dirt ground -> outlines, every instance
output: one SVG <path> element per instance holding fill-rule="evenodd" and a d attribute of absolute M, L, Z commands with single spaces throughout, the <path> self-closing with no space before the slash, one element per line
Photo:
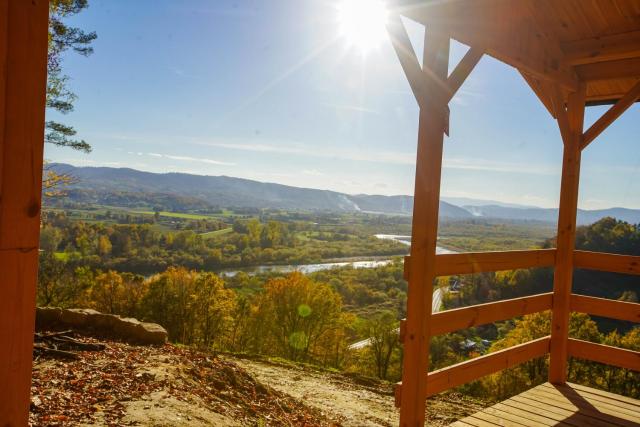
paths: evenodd
<path fill-rule="evenodd" d="M 315 368 L 267 361 L 215 355 L 169 344 L 155 347 L 137 346 L 111 341 L 101 341 L 106 345 L 102 351 L 79 351 L 73 360 L 59 360 L 38 356 L 34 361 L 30 418 L 31 426 L 210 426 L 295 426 L 306 427 L 393 426 L 398 424 L 398 413 L 394 405 L 392 385 L 385 382 L 330 372 Z M 482 403 L 454 393 L 449 393 L 429 400 L 427 413 L 428 425 L 442 426 L 482 409 Z M 76 336 L 79 340 L 96 344 L 95 338 Z"/>
<path fill-rule="evenodd" d="M 397 426 L 400 415 L 395 407 L 391 384 L 381 382 L 359 380 L 340 374 L 330 373 L 305 367 L 299 367 L 246 359 L 232 359 L 258 380 L 311 406 L 336 419 L 345 427 L 386 426 Z M 489 404 L 454 393 L 447 393 L 428 400 L 427 424 L 431 426 L 444 426 L 478 411 Z"/>

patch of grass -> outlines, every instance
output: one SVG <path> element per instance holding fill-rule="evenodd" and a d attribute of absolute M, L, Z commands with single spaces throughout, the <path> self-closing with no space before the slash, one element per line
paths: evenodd
<path fill-rule="evenodd" d="M 59 260 L 63 261 L 67 261 L 69 258 L 70 254 L 66 252 L 54 252 L 54 257 Z"/>
<path fill-rule="evenodd" d="M 215 217 L 213 215 L 195 214 L 172 212 L 161 211 L 160 214 L 161 217 L 170 217 L 188 219 L 196 219 L 194 220 L 203 219 L 210 219 Z M 156 213 L 152 211 L 132 211 L 132 213 L 136 214 L 153 215 Z"/>
<path fill-rule="evenodd" d="M 209 239 L 213 237 L 230 233 L 233 231 L 232 227 L 227 228 L 199 234 L 204 239 Z"/>

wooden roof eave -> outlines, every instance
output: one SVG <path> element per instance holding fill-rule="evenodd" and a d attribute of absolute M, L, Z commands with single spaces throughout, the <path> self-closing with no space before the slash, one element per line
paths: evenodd
<path fill-rule="evenodd" d="M 479 48 L 495 58 L 537 79 L 555 82 L 567 90 L 574 91 L 578 89 L 578 79 L 572 67 L 564 63 L 559 55 L 559 46 L 551 48 L 549 42 L 541 43 L 540 39 L 547 36 L 537 31 L 529 16 L 519 9 L 505 6 L 504 1 L 474 0 L 473 2 L 461 1 L 433 2 L 398 2 L 412 5 L 398 8 L 401 14 L 426 26 L 429 30 L 447 34 L 450 37 L 466 45 Z"/>
<path fill-rule="evenodd" d="M 556 117 L 552 105 L 549 86 L 560 85 L 564 101 L 568 98 L 568 94 L 577 90 L 580 82 L 587 82 L 587 105 L 615 104 L 630 90 L 640 78 L 640 12 L 631 10 L 640 9 L 640 0 L 618 0 L 627 7 L 609 11 L 610 26 L 601 34 L 589 27 L 589 32 L 575 30 L 573 23 L 568 27 L 564 26 L 574 12 L 579 15 L 593 12 L 588 4 L 577 2 L 565 5 L 573 11 L 556 10 L 559 6 L 551 2 L 526 0 L 515 3 L 509 0 L 391 0 L 391 6 L 404 16 L 423 24 L 431 31 L 442 33 L 462 43 L 476 48 L 517 69 L 552 116 Z"/>

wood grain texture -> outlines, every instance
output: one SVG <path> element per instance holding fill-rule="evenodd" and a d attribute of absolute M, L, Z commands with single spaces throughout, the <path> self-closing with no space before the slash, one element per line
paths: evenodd
<path fill-rule="evenodd" d="M 551 349 L 549 375 L 549 381 L 555 383 L 565 383 L 567 373 L 567 344 L 569 324 L 570 304 L 570 296 L 572 288 L 573 272 L 573 253 L 575 245 L 575 239 L 581 155 L 580 146 L 584 117 L 586 88 L 582 84 L 580 90 L 569 95 L 567 110 L 569 135 L 563 135 L 564 148 L 557 233 L 557 244 L 556 261 L 554 273 L 554 292 L 551 327 Z"/>
<path fill-rule="evenodd" d="M 640 275 L 640 256 L 618 255 L 599 252 L 593 252 L 577 250 L 574 253 L 574 260 L 575 268 L 579 268 L 610 272 L 636 275 Z"/>
<path fill-rule="evenodd" d="M 568 339 L 568 353 L 570 356 L 620 367 L 636 371 L 640 371 L 640 352 L 631 350 L 614 347 L 585 341 L 574 339 Z"/>
<path fill-rule="evenodd" d="M 640 323 L 640 303 L 620 301 L 581 295 L 576 294 L 572 294 L 570 304 L 571 311 L 585 313 L 593 315 L 631 322 Z"/>
<path fill-rule="evenodd" d="M 561 47 L 564 53 L 564 60 L 570 64 L 575 65 L 631 58 L 640 57 L 640 31 L 631 31 L 600 37 L 595 37 L 562 43 Z"/>
<path fill-rule="evenodd" d="M 35 318 L 35 299 L 37 272 L 45 109 L 48 14 L 48 0 L 0 0 L 0 7 L 0 343 L 0 426 L 27 426 L 29 412 L 33 337 Z"/>
<path fill-rule="evenodd" d="M 640 81 L 638 81 L 629 91 L 608 110 L 594 123 L 590 126 L 588 130 L 584 132 L 580 146 L 581 150 L 585 148 L 624 113 L 624 112 L 640 98 Z"/>
<path fill-rule="evenodd" d="M 553 293 L 546 293 L 537 295 L 517 298 L 449 310 L 439 312 L 431 315 L 431 335 L 438 335 L 458 330 L 509 319 L 516 317 L 539 312 L 551 309 L 552 305 Z"/>
<path fill-rule="evenodd" d="M 467 383 L 482 377 L 517 365 L 534 358 L 543 356 L 549 352 L 550 337 L 548 336 L 482 356 L 453 365 L 449 367 L 428 373 L 427 378 L 427 397 L 457 386 Z"/>
<path fill-rule="evenodd" d="M 640 420 L 640 401 L 587 387 L 574 384 L 556 385 L 545 383 L 460 420 L 454 425 L 469 426 L 496 426 L 507 425 L 532 427 L 536 426 L 607 427 L 613 426 L 622 427 L 638 427 Z"/>
<path fill-rule="evenodd" d="M 426 32 L 425 36 L 423 68 L 433 75 L 424 78 L 426 98 L 425 104 L 420 110 L 412 230 L 411 259 L 408 284 L 406 329 L 403 344 L 404 348 L 400 416 L 400 425 L 412 427 L 425 424 L 425 400 L 426 384 L 424 376 L 428 369 L 428 360 L 430 339 L 429 324 L 426 314 L 431 313 L 433 282 L 435 278 L 435 265 L 444 134 L 445 124 L 446 99 L 440 86 L 447 78 L 449 50 L 449 38 Z"/>
<path fill-rule="evenodd" d="M 436 256 L 436 276 L 443 276 L 463 274 L 474 274 L 482 272 L 488 272 L 526 268 L 533 268 L 553 266 L 555 263 L 556 249 L 541 249 L 539 250 L 499 251 L 489 252 L 473 252 L 449 254 L 440 254 Z"/>

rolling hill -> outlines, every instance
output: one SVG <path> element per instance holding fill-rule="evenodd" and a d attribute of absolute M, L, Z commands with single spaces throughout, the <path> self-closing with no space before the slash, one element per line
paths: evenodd
<path fill-rule="evenodd" d="M 50 165 L 56 172 L 71 174 L 79 180 L 70 189 L 68 199 L 72 201 L 127 207 L 155 206 L 159 204 L 165 209 L 178 211 L 214 208 L 286 209 L 305 211 L 359 212 L 412 215 L 413 197 L 404 195 L 389 196 L 360 194 L 354 195 L 333 191 L 296 187 L 225 176 L 207 176 L 182 173 L 154 173 L 125 168 L 97 167 L 78 167 L 66 164 L 55 163 Z M 556 223 L 558 209 L 536 207 L 464 198 L 440 201 L 440 214 L 442 218 L 455 219 L 487 218 L 515 221 L 540 221 Z M 604 217 L 610 216 L 632 223 L 640 223 L 640 210 L 615 207 L 601 210 L 578 210 L 578 224 L 584 225 L 593 223 Z"/>
<path fill-rule="evenodd" d="M 178 198 L 190 206 L 204 203 L 212 207 L 270 208 L 315 211 L 355 212 L 361 211 L 394 214 L 411 215 L 413 206 L 413 198 L 409 196 L 387 196 L 353 195 L 332 191 L 297 187 L 224 176 L 208 176 L 179 173 L 152 173 L 126 168 L 94 167 L 77 167 L 66 164 L 51 164 L 50 167 L 60 173 L 67 173 L 77 178 L 78 182 L 70 187 L 69 198 L 74 201 L 110 204 L 117 200 L 121 206 L 127 206 L 127 200 L 133 200 L 137 203 L 150 203 L 145 196 L 151 194 L 158 198 L 170 199 L 171 203 L 176 204 Z M 440 208 L 441 216 L 448 218 L 472 218 L 471 214 L 464 209 L 441 201 Z"/>

